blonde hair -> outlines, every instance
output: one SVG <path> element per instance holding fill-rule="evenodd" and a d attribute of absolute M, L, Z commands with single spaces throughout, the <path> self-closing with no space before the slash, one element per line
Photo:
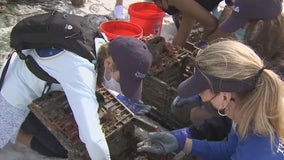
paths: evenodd
<path fill-rule="evenodd" d="M 240 100 L 240 115 L 242 115 L 239 122 L 237 131 L 241 139 L 243 139 L 250 133 L 254 133 L 260 135 L 269 135 L 271 140 L 271 144 L 274 144 L 275 134 L 283 140 L 284 138 L 284 101 L 284 86 L 277 74 L 270 70 L 264 69 L 259 75 L 255 88 L 247 93 L 236 93 Z M 217 42 L 197 54 L 196 58 L 196 62 L 202 72 L 222 78 L 243 79 L 257 75 L 263 69 L 263 62 L 255 53 L 252 49 L 239 42 L 231 40 L 227 40 L 225 41 Z"/>

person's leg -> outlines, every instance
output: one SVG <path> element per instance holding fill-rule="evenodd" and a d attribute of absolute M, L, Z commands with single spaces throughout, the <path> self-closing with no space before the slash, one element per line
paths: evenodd
<path fill-rule="evenodd" d="M 32 139 L 30 141 L 30 147 L 34 150 L 46 156 L 54 157 L 67 158 L 68 156 L 67 157 L 68 152 L 67 151 L 52 134 L 40 121 L 35 115 L 31 112 L 26 119 L 22 125 L 21 128 L 24 134 L 23 138 L 27 138 L 27 135 L 32 135 Z"/>
<path fill-rule="evenodd" d="M 175 0 L 175 2 L 174 2 L 177 8 L 179 8 L 183 15 L 182 19 L 187 16 L 187 17 L 191 17 L 204 26 L 204 36 L 206 36 L 213 32 L 217 27 L 218 20 L 205 8 L 199 4 L 199 3 L 194 0 L 186 0 L 188 1 L 180 0 Z"/>
<path fill-rule="evenodd" d="M 116 0 L 116 2 L 113 12 L 115 18 L 118 19 L 125 19 L 125 16 L 123 12 L 123 0 Z"/>
<path fill-rule="evenodd" d="M 0 13 L 2 13 L 6 8 L 7 0 L 0 0 Z"/>
<path fill-rule="evenodd" d="M 31 146 L 31 142 L 33 138 L 34 137 L 30 134 L 26 134 L 21 128 L 20 131 L 18 133 L 16 141 L 19 143 L 24 145 L 30 148 Z"/>

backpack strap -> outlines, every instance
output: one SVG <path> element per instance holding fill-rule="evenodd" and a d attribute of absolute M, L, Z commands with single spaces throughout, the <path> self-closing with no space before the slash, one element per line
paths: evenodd
<path fill-rule="evenodd" d="M 10 54 L 8 59 L 6 63 L 4 68 L 3 69 L 0 80 L 0 92 L 1 90 L 4 82 L 5 76 L 6 74 L 11 60 L 12 56 L 12 54 Z"/>
<path fill-rule="evenodd" d="M 26 64 L 26 65 L 30 71 L 40 79 L 49 83 L 60 83 L 57 80 L 52 77 L 46 72 L 42 69 L 34 59 L 32 56 L 28 55 L 24 55 L 21 51 L 17 51 L 18 56 L 19 54 L 20 59 L 24 60 Z"/>

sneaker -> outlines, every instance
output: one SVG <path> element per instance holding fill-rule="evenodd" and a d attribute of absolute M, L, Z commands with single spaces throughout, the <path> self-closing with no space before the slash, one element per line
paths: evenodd
<path fill-rule="evenodd" d="M 113 11 L 114 17 L 117 19 L 125 19 L 125 16 L 123 12 L 123 6 L 121 5 L 116 5 Z"/>

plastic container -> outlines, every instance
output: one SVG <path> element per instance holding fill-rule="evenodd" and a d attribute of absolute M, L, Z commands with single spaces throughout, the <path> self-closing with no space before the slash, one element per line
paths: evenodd
<path fill-rule="evenodd" d="M 143 30 L 140 26 L 129 22 L 117 20 L 109 20 L 111 21 L 107 21 L 100 24 L 100 31 L 104 33 L 108 39 L 110 41 L 115 38 L 119 36 L 129 36 L 137 38 L 141 38 L 143 35 Z"/>
<path fill-rule="evenodd" d="M 165 15 L 164 11 L 159 8 L 155 3 L 149 2 L 138 2 L 130 5 L 128 9 L 128 13 L 130 17 L 130 22 L 138 25 L 142 27 L 143 31 L 143 35 L 146 36 L 151 34 L 160 36 L 161 32 L 163 19 Z"/>

